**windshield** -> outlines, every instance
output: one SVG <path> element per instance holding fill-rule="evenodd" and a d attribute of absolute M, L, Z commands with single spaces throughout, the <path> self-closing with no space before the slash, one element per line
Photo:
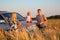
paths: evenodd
<path fill-rule="evenodd" d="M 3 15 L 4 17 L 8 17 L 8 21 L 11 19 L 12 13 L 4 13 Z M 17 13 L 17 19 L 21 21 L 25 21 L 25 20 L 21 15 Z"/>

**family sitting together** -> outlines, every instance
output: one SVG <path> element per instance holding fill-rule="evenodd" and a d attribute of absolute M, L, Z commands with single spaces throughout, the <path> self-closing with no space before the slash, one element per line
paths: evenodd
<path fill-rule="evenodd" d="M 37 23 L 35 25 L 40 29 L 44 29 L 47 25 L 47 18 L 45 17 L 46 16 L 42 14 L 42 10 L 40 9 L 37 10 L 38 14 L 36 17 Z M 15 29 L 13 30 L 20 29 L 23 24 L 17 19 L 17 17 L 16 12 L 13 12 L 13 13 L 10 20 L 10 26 L 11 26 L 10 30 Z M 28 12 L 26 17 L 26 21 L 27 25 L 26 29 L 30 27 L 29 25 L 32 24 L 32 18 L 30 14 L 30 12 Z M 31 29 L 35 29 L 32 27 L 31 25 Z"/>

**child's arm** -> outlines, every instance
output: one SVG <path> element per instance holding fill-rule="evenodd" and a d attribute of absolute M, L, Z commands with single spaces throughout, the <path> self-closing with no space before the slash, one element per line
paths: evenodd
<path fill-rule="evenodd" d="M 31 23 L 32 21 L 32 17 L 30 15 Z"/>

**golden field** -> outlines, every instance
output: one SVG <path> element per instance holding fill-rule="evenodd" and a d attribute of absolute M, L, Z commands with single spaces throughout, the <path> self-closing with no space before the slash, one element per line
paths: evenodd
<path fill-rule="evenodd" d="M 32 32 L 30 32 L 30 34 L 23 30 L 24 29 L 20 30 L 17 30 L 10 33 L 11 32 L 4 31 L 1 27 L 0 30 L 0 40 L 60 40 L 60 19 L 48 19 L 48 26 L 43 30 L 39 30 L 36 26 L 36 29 Z"/>

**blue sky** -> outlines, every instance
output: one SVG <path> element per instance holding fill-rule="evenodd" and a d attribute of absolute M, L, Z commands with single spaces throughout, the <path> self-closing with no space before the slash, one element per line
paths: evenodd
<path fill-rule="evenodd" d="M 6 11 L 13 12 L 14 11 L 19 13 L 24 16 L 26 16 L 27 12 L 30 11 L 31 12 L 31 16 L 34 17 L 37 15 L 37 9 L 42 9 L 43 14 L 45 14 L 47 16 L 56 15 L 60 15 L 60 0 L 0 0 L 0 11 Z"/>

